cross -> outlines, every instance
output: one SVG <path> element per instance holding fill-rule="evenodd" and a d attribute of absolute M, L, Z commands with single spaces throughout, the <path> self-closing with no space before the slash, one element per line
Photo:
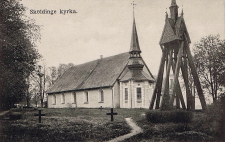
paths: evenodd
<path fill-rule="evenodd" d="M 130 4 L 133 5 L 133 17 L 134 15 L 134 6 L 138 4 L 133 3 L 135 2 L 133 1 L 134 2 Z"/>
<path fill-rule="evenodd" d="M 41 114 L 41 111 L 43 110 L 38 110 L 38 114 L 34 114 L 34 116 L 39 116 L 39 123 L 41 123 L 41 116 L 45 116 L 45 114 Z"/>
<path fill-rule="evenodd" d="M 111 108 L 111 112 L 110 113 L 106 113 L 107 115 L 111 115 L 111 121 L 113 121 L 113 115 L 117 115 L 118 114 L 113 112 L 113 108 Z"/>

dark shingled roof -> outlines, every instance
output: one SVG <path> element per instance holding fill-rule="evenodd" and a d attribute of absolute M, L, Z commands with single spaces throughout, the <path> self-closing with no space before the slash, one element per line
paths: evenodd
<path fill-rule="evenodd" d="M 120 75 L 126 66 L 128 62 L 129 58 L 129 53 L 127 52 L 125 53 L 119 54 L 114 56 L 108 57 L 101 59 L 96 60 L 79 65 L 73 67 L 67 70 L 56 82 L 47 92 L 48 93 L 62 92 L 67 91 L 76 90 L 80 90 L 92 88 L 104 87 L 109 86 L 113 86 L 116 80 Z"/>
<path fill-rule="evenodd" d="M 121 81 L 135 80 L 136 81 L 142 81 L 146 80 L 154 82 L 153 81 L 154 79 L 148 74 L 141 70 L 127 70 L 126 74 L 122 77 Z"/>
<path fill-rule="evenodd" d="M 171 24 L 174 22 L 170 21 L 173 19 L 167 18 L 166 21 L 163 31 L 160 41 L 160 45 L 170 42 L 175 40 L 180 39 L 177 35 L 175 35 L 173 27 L 171 27 L 175 24 Z"/>
<path fill-rule="evenodd" d="M 186 25 L 183 17 L 181 16 L 182 17 L 178 17 L 175 25 L 176 35 L 181 36 L 183 33 L 184 31 L 186 33 L 188 42 L 191 43 L 190 36 L 189 38 L 189 33 L 187 31 Z"/>
<path fill-rule="evenodd" d="M 188 31 L 187 30 L 184 19 L 183 20 L 183 16 L 181 16 L 177 18 L 176 23 L 174 23 L 173 19 L 169 18 L 167 18 L 165 24 L 162 34 L 160 41 L 160 45 L 167 43 L 172 41 L 182 39 L 180 38 L 183 34 L 184 33 L 186 34 L 188 39 L 187 39 L 189 43 L 191 42 Z"/>
<path fill-rule="evenodd" d="M 130 54 L 127 52 L 125 53 L 119 54 L 114 56 L 108 57 L 101 59 L 96 60 L 82 64 L 72 67 L 65 71 L 65 72 L 55 83 L 55 84 L 46 92 L 50 94 L 53 93 L 70 91 L 81 90 L 90 89 L 113 86 L 117 79 L 120 79 L 131 72 L 132 72 L 132 74 L 131 78 L 127 77 L 123 78 L 123 80 L 125 79 L 148 80 L 153 82 L 155 80 L 154 79 L 149 71 L 147 71 L 147 73 L 143 71 L 137 72 L 139 73 L 134 73 L 127 68 L 127 65 L 129 61 Z"/>

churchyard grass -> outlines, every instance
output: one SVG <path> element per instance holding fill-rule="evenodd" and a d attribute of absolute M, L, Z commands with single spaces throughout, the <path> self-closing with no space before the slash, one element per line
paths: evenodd
<path fill-rule="evenodd" d="M 4 125 L 0 124 L 3 129 L 2 134 L 0 132 L 0 138 L 1 142 L 8 141 L 27 141 L 31 142 L 46 141 L 46 142 L 53 141 L 106 141 L 125 134 L 129 133 L 131 129 L 130 128 L 125 121 L 124 118 L 130 117 L 143 129 L 143 133 L 132 137 L 125 141 L 137 141 L 135 142 L 144 141 L 216 141 L 220 140 L 218 131 L 219 115 L 218 120 L 213 116 L 209 115 L 215 110 L 210 111 L 207 113 L 199 112 L 195 112 L 192 121 L 189 123 L 174 123 L 170 122 L 162 123 L 152 123 L 147 121 L 144 114 L 150 110 L 146 109 L 114 109 L 114 112 L 119 114 L 114 116 L 114 122 L 110 122 L 110 116 L 105 114 L 110 112 L 110 108 L 96 109 L 64 108 L 66 109 L 43 109 L 42 113 L 46 115 L 42 117 L 42 123 L 38 123 L 38 117 L 33 115 L 39 112 L 36 110 L 32 111 L 32 110 L 15 109 L 11 110 L 12 114 L 18 115 L 21 114 L 21 119 L 17 120 L 0 120 Z"/>
<path fill-rule="evenodd" d="M 10 111 L 13 113 L 21 113 L 22 117 L 18 120 L 6 120 L 2 121 L 4 124 L 2 141 L 105 141 L 129 133 L 131 129 L 127 123 L 126 123 L 124 118 L 131 117 L 135 120 L 143 120 L 146 109 L 114 109 L 114 112 L 118 113 L 118 115 L 114 116 L 114 120 L 112 123 L 110 120 L 110 116 L 105 114 L 110 112 L 110 108 L 101 109 L 81 109 L 76 108 L 54 109 L 48 109 L 44 108 L 42 112 L 46 116 L 42 116 L 42 123 L 38 123 L 38 116 L 33 115 L 39 112 L 36 110 L 32 110 L 14 109 Z"/>

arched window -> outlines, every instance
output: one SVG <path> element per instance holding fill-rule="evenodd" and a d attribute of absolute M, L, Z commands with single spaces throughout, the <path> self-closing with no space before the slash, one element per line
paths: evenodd
<path fill-rule="evenodd" d="M 125 94 L 124 99 L 126 103 L 128 100 L 128 88 L 125 88 L 125 92 L 124 96 Z"/>
<path fill-rule="evenodd" d="M 89 96 L 88 95 L 88 91 L 85 91 L 84 94 L 84 102 L 87 103 L 88 103 Z"/>
<path fill-rule="evenodd" d="M 142 100 L 142 94 L 141 87 L 137 87 L 139 88 L 136 88 L 137 100 L 140 101 Z"/>
<path fill-rule="evenodd" d="M 56 103 L 56 95 L 55 94 L 51 97 L 53 98 L 52 103 L 54 106 Z"/>
<path fill-rule="evenodd" d="M 62 104 L 65 104 L 65 95 L 66 94 L 62 93 Z"/>
<path fill-rule="evenodd" d="M 73 95 L 73 103 L 76 104 L 76 92 L 73 92 L 72 97 Z"/>
<path fill-rule="evenodd" d="M 102 89 L 100 91 L 100 102 L 104 102 L 104 93 Z"/>

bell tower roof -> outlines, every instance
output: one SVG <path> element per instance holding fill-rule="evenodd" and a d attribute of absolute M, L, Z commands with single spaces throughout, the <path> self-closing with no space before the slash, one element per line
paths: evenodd
<path fill-rule="evenodd" d="M 171 6 L 169 7 L 177 6 L 178 7 L 176 3 L 176 0 L 172 0 L 171 2 Z"/>
<path fill-rule="evenodd" d="M 171 2 L 171 6 L 169 7 L 170 9 L 170 13 L 171 17 L 174 21 L 175 22 L 176 22 L 178 15 L 178 8 L 179 8 L 176 3 L 176 0 L 172 0 Z"/>

